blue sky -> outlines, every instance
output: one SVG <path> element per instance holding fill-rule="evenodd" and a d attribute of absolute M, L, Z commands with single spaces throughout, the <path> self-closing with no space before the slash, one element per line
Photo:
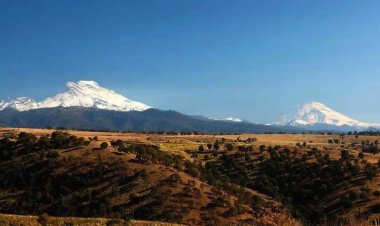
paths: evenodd
<path fill-rule="evenodd" d="M 380 94 L 380 1 L 291 0 L 287 1 L 269 0 L 235 0 L 173 0 L 103 1 L 91 0 L 43 1 L 1 0 L 0 8 L 0 99 L 27 96 L 39 100 L 63 90 L 66 81 L 92 80 L 134 99 L 162 109 L 173 109 L 190 114 L 203 115 L 215 118 L 238 117 L 261 123 L 276 121 L 281 115 L 294 110 L 296 105 L 313 100 L 319 101 L 343 113 L 362 121 L 380 122 L 380 105 L 378 101 Z"/>

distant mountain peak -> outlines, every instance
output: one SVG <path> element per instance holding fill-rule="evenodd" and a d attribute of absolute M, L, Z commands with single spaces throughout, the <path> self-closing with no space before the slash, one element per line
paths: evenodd
<path fill-rule="evenodd" d="M 5 101 L 0 101 L 0 110 L 7 108 L 12 108 L 21 111 L 27 111 L 33 109 L 63 107 L 87 107 L 118 111 L 143 111 L 149 109 L 151 107 L 142 103 L 131 100 L 111 90 L 101 87 L 96 81 L 80 81 L 76 82 L 70 82 L 66 83 L 66 91 L 58 94 L 56 96 L 47 98 L 40 102 L 35 102 L 32 98 L 23 97 Z"/>
<path fill-rule="evenodd" d="M 332 109 L 328 107 L 324 104 L 316 101 L 312 101 L 306 103 L 302 105 L 292 114 L 285 115 L 279 122 L 274 123 L 274 125 L 303 127 L 307 126 L 309 127 L 318 124 L 322 124 L 336 126 L 346 126 L 358 128 L 380 127 L 380 123 L 367 123 L 358 121 L 351 118 Z"/>

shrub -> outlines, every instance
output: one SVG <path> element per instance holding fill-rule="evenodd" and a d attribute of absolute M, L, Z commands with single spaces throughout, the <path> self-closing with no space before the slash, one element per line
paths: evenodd
<path fill-rule="evenodd" d="M 44 213 L 45 214 L 40 215 L 37 220 L 37 222 L 43 226 L 47 225 L 48 221 L 49 221 L 50 217 L 48 214 Z"/>
<path fill-rule="evenodd" d="M 101 149 L 104 150 L 108 148 L 108 143 L 106 142 L 102 142 L 100 146 Z"/>
<path fill-rule="evenodd" d="M 173 174 L 169 176 L 167 180 L 168 182 L 173 184 L 175 183 L 179 183 L 177 182 L 181 183 L 182 182 L 181 177 L 177 174 Z"/>
<path fill-rule="evenodd" d="M 46 154 L 47 159 L 48 158 L 55 159 L 59 157 L 59 152 L 57 151 L 52 151 L 54 150 L 50 151 Z"/>
<path fill-rule="evenodd" d="M 230 143 L 229 143 L 225 145 L 225 147 L 227 150 L 228 151 L 232 151 L 233 149 L 233 145 Z"/>
<path fill-rule="evenodd" d="M 75 225 L 71 222 L 65 222 L 64 221 L 63 226 L 73 226 Z"/>
<path fill-rule="evenodd" d="M 260 153 L 263 153 L 265 151 L 266 147 L 265 145 L 260 145 L 259 150 L 260 148 Z"/>
<path fill-rule="evenodd" d="M 348 196 L 350 200 L 354 201 L 357 200 L 357 196 L 358 197 L 356 192 L 352 191 L 351 191 Z"/>
<path fill-rule="evenodd" d="M 198 169 L 194 167 L 190 167 L 186 169 L 185 172 L 191 176 L 194 177 L 199 177 L 200 175 L 200 173 Z"/>

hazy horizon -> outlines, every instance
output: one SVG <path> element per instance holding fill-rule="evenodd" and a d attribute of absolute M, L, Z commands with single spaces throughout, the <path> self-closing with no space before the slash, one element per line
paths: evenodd
<path fill-rule="evenodd" d="M 376 97 L 380 96 L 380 67 L 378 63 L 380 28 L 379 2 L 337 1 L 290 1 L 286 2 L 270 1 L 115 1 L 67 1 L 52 4 L 48 1 L 0 1 L 0 75 L 1 79 L 0 100 L 24 96 L 39 100 L 63 91 L 67 81 L 93 80 L 132 99 L 162 109 L 171 109 L 191 115 L 201 115 L 213 118 L 237 117 L 257 123 L 267 123 L 277 121 L 284 114 L 291 113 L 299 105 L 312 101 L 318 101 L 357 120 L 368 122 L 380 122 L 380 106 L 376 104 Z"/>

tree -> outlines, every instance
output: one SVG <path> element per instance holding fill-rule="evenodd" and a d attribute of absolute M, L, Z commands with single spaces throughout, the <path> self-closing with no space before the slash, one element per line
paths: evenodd
<path fill-rule="evenodd" d="M 24 132 L 21 132 L 18 137 L 18 143 L 19 143 L 24 146 L 27 147 L 31 147 L 35 145 L 37 141 L 37 137 L 33 134 L 28 133 Z"/>
<path fill-rule="evenodd" d="M 59 153 L 56 151 L 52 151 L 54 150 L 50 151 L 46 154 L 47 159 L 48 158 L 55 159 L 59 157 Z"/>
<path fill-rule="evenodd" d="M 210 156 L 209 155 L 205 155 L 204 158 L 205 162 L 206 161 L 210 160 Z"/>
<path fill-rule="evenodd" d="M 363 152 L 365 152 L 373 154 L 374 156 L 380 152 L 380 150 L 376 145 L 372 144 L 371 145 L 364 147 L 363 148 Z"/>
<path fill-rule="evenodd" d="M 370 154 L 371 152 L 374 156 L 380 152 L 379 148 L 376 146 L 371 146 L 370 150 Z"/>
<path fill-rule="evenodd" d="M 341 150 L 341 159 L 344 160 L 349 160 L 350 159 L 349 152 L 348 150 Z"/>
<path fill-rule="evenodd" d="M 47 225 L 48 221 L 49 221 L 50 217 L 48 214 L 44 213 L 45 214 L 40 215 L 37 220 L 38 223 L 44 226 Z"/>
<path fill-rule="evenodd" d="M 77 137 L 66 132 L 56 131 L 52 133 L 50 138 L 51 146 L 55 148 L 68 148 L 83 145 L 84 143 L 84 139 L 80 139 Z"/>
<path fill-rule="evenodd" d="M 238 146 L 238 150 L 241 152 L 247 153 L 249 150 L 249 148 L 245 146 Z"/>
<path fill-rule="evenodd" d="M 348 196 L 350 200 L 355 201 L 357 198 L 357 193 L 355 191 L 351 191 Z"/>
<path fill-rule="evenodd" d="M 124 142 L 121 140 L 119 139 L 115 141 L 111 141 L 111 145 L 116 148 L 119 148 L 121 146 L 125 146 Z"/>
<path fill-rule="evenodd" d="M 219 148 L 219 143 L 220 142 L 216 141 L 213 146 L 214 148 L 214 150 L 218 151 L 220 147 Z"/>
<path fill-rule="evenodd" d="M 199 177 L 200 175 L 200 171 L 195 167 L 190 167 L 186 169 L 185 172 L 191 176 L 194 177 Z"/>
<path fill-rule="evenodd" d="M 259 149 L 261 154 L 262 153 L 265 151 L 266 147 L 265 145 L 260 145 Z"/>
<path fill-rule="evenodd" d="M 233 149 L 233 145 L 230 143 L 229 143 L 225 145 L 225 147 L 227 150 L 228 151 L 232 151 Z"/>
<path fill-rule="evenodd" d="M 104 150 L 108 148 L 108 143 L 106 142 L 102 142 L 100 146 L 101 149 Z"/>
<path fill-rule="evenodd" d="M 176 174 L 171 174 L 173 175 L 170 175 L 167 179 L 168 182 L 172 184 L 177 183 L 183 182 L 182 181 L 180 175 Z"/>

